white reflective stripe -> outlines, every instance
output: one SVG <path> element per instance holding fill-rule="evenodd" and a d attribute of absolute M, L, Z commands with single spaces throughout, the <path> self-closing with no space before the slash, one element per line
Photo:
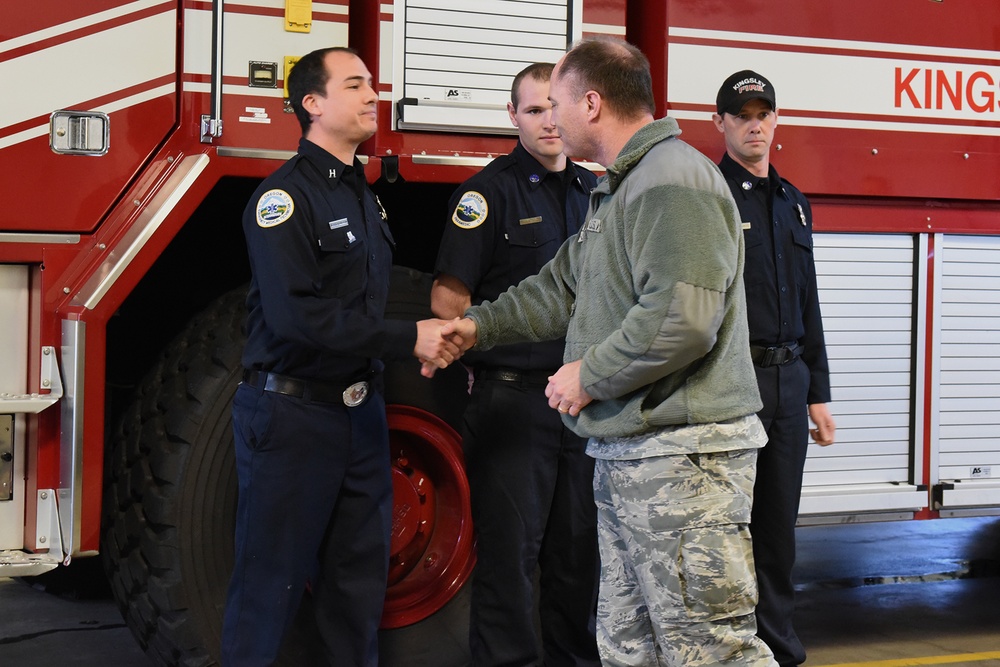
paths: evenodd
<path fill-rule="evenodd" d="M 582 23 L 581 28 L 582 32 L 593 34 L 603 34 L 619 36 L 624 38 L 626 34 L 626 30 L 625 26 L 606 24 Z"/>
<path fill-rule="evenodd" d="M 1000 124 L 996 113 L 999 108 L 994 82 L 1000 80 L 999 53 L 992 51 L 844 40 L 822 39 L 704 30 L 670 29 L 671 38 L 691 40 L 687 43 L 670 42 L 668 49 L 668 100 L 675 110 L 670 114 L 678 119 L 709 120 L 714 107 L 718 84 L 732 72 L 734 62 L 752 62 L 755 70 L 765 73 L 778 92 L 778 104 L 781 124 L 819 127 L 990 136 L 1000 136 Z M 852 94 L 846 95 L 829 81 L 852 81 Z M 691 62 L 700 63 L 696 69 L 685 66 Z"/>
<path fill-rule="evenodd" d="M 31 95 L 21 95 L 17 104 L 0 104 L 0 127 L 9 127 L 35 118 L 48 117 L 54 110 L 79 108 L 83 104 L 124 91 L 172 74 L 175 70 L 175 30 L 176 13 L 172 10 L 79 38 L 0 63 L 0 79 L 8 91 L 31 91 Z M 38 72 L 47 72 L 46 85 L 39 85 Z M 105 111 L 111 104 L 104 104 L 94 110 Z M 142 52 L 142 58 L 123 56 Z"/>
<path fill-rule="evenodd" d="M 81 109 L 85 111 L 102 111 L 109 114 L 160 97 L 172 94 L 175 90 L 174 83 L 161 86 L 102 105 L 98 108 L 88 109 Z M 46 123 L 6 137 L 0 137 L 0 149 L 40 136 L 46 135 L 49 131 L 49 125 Z"/>
<path fill-rule="evenodd" d="M 8 51 L 42 41 L 46 40 L 102 22 L 110 20 L 149 8 L 163 2 L 163 0 L 140 0 L 135 2 L 60 24 L 18 37 L 3 41 L 0 45 L 0 54 Z"/>
<path fill-rule="evenodd" d="M 326 13 L 348 15 L 349 10 L 345 0 L 345 3 L 320 2 L 313 0 L 312 7 L 314 13 Z M 285 4 L 284 0 L 239 0 L 239 6 L 255 7 L 277 9 L 284 9 Z M 227 13 L 231 14 L 239 11 L 227 7 Z"/>
<path fill-rule="evenodd" d="M 758 33 L 723 31 L 677 27 L 669 27 L 669 36 L 720 41 L 724 41 L 820 48 L 920 55 L 922 57 L 943 56 L 995 60 L 998 54 L 993 51 L 954 48 L 926 45 L 909 45 L 905 44 L 805 37 Z"/>

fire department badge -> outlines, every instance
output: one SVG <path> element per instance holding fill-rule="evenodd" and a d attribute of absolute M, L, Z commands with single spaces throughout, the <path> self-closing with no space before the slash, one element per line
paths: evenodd
<path fill-rule="evenodd" d="M 343 397 L 344 404 L 349 407 L 356 407 L 364 403 L 368 396 L 369 392 L 369 384 L 365 380 L 352 385 L 343 391 Z"/>
<path fill-rule="evenodd" d="M 463 229 L 471 229 L 479 226 L 486 220 L 488 213 L 488 205 L 485 199 L 480 193 L 473 191 L 469 191 L 462 195 L 452 217 L 453 223 Z"/>
<path fill-rule="evenodd" d="M 280 189 L 272 189 L 261 195 L 256 207 L 256 216 L 257 224 L 264 229 L 276 226 L 288 220 L 294 212 L 294 202 L 288 193 Z"/>

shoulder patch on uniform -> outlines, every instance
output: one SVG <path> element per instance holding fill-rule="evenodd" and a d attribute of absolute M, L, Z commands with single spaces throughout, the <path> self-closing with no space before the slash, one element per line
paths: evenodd
<path fill-rule="evenodd" d="M 279 189 L 272 189 L 262 194 L 256 206 L 256 218 L 258 226 L 265 228 L 274 227 L 288 220 L 294 212 L 294 203 L 291 197 L 286 191 Z"/>
<path fill-rule="evenodd" d="M 453 214 L 452 219 L 454 224 L 464 229 L 471 229 L 479 226 L 485 221 L 488 215 L 488 205 L 484 197 L 479 193 L 475 191 L 469 191 L 463 194 Z"/>

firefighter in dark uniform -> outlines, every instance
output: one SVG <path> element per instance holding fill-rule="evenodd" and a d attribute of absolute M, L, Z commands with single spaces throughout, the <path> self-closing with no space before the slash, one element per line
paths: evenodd
<path fill-rule="evenodd" d="M 248 205 L 243 218 L 251 268 L 243 378 L 234 398 L 233 415 L 239 495 L 236 522 L 235 561 L 224 616 L 221 662 L 230 667 L 271 666 L 309 583 L 324 655 L 313 664 L 377 666 L 377 634 L 386 586 L 392 506 L 391 475 L 386 418 L 378 383 L 382 355 L 448 359 L 458 348 L 442 349 L 439 321 L 417 322 L 384 321 L 393 243 L 381 208 L 368 188 L 354 150 L 375 132 L 377 96 L 365 64 L 350 50 L 335 47 L 303 56 L 289 77 L 290 98 L 304 132 L 296 155 L 262 183 Z"/>
<path fill-rule="evenodd" d="M 760 598 L 756 610 L 759 637 L 771 648 L 780 666 L 800 665 L 806 654 L 793 628 L 794 594 L 791 573 L 795 558 L 795 529 L 809 434 L 819 446 L 834 442 L 835 425 L 828 409 L 830 383 L 813 254 L 811 209 L 804 195 L 769 165 L 769 152 L 778 116 L 773 86 L 765 77 L 746 69 L 729 76 L 717 94 L 717 113 L 712 116 L 718 130 L 725 135 L 726 152 L 719 165 L 730 187 L 742 219 L 745 244 L 745 282 L 751 350 L 763 405 L 759 415 L 768 433 L 768 442 L 759 454 L 750 529 Z"/>
<path fill-rule="evenodd" d="M 464 448 L 477 540 L 477 564 L 472 585 L 470 639 L 472 662 L 478 667 L 536 665 L 598 665 L 594 618 L 599 575 L 596 516 L 592 490 L 594 461 L 585 455 L 585 441 L 567 429 L 543 393 L 549 377 L 562 365 L 563 340 L 542 343 L 510 345 L 466 357 L 473 369 L 474 381 L 464 421 Z M 534 64 L 515 76 L 507 111 L 520 136 L 513 153 L 496 159 L 456 191 L 439 253 L 431 307 L 442 318 L 461 316 L 469 305 L 492 299 L 523 279 L 538 272 L 566 239 L 575 236 L 586 214 L 589 193 L 596 183 L 594 174 L 566 159 L 551 117 L 548 90 L 552 64 Z M 540 572 L 539 609 L 542 655 L 538 654 L 534 615 L 534 579 L 537 566 Z"/>

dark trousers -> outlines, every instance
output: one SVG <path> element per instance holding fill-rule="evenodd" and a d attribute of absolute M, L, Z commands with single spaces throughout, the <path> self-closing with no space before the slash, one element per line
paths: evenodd
<path fill-rule="evenodd" d="M 476 667 L 537 665 L 558 666 L 600 665 L 595 637 L 595 613 L 600 569 L 596 527 L 596 508 L 593 495 L 594 460 L 585 454 L 586 441 L 564 427 L 557 412 L 547 406 L 543 385 L 480 379 L 475 382 L 465 417 L 464 447 L 477 540 L 477 564 L 472 583 L 470 642 L 473 663 Z M 536 565 L 540 570 L 538 605 L 544 656 L 537 655 L 538 636 L 534 615 L 534 580 Z"/>
<path fill-rule="evenodd" d="M 808 369 L 800 358 L 789 364 L 764 368 L 755 366 L 763 407 L 759 414 L 769 438 L 765 447 L 759 452 L 750 529 L 759 591 L 759 600 L 756 610 L 759 637 L 770 647 L 781 667 L 801 664 L 805 659 L 805 651 L 793 627 L 794 591 L 791 574 L 795 559 L 795 530 L 808 442 L 808 420 L 806 400 L 809 383 Z"/>
<path fill-rule="evenodd" d="M 233 414 L 239 494 L 236 523 L 235 564 L 229 587 L 223 626 L 222 663 L 228 667 L 255 667 L 273 664 L 309 583 L 316 621 L 325 654 L 316 664 L 375 667 L 378 661 L 377 634 L 385 595 L 391 522 L 392 495 L 387 426 L 383 398 L 375 391 L 364 405 L 351 409 L 341 404 L 312 403 L 240 384 L 234 400 Z"/>

